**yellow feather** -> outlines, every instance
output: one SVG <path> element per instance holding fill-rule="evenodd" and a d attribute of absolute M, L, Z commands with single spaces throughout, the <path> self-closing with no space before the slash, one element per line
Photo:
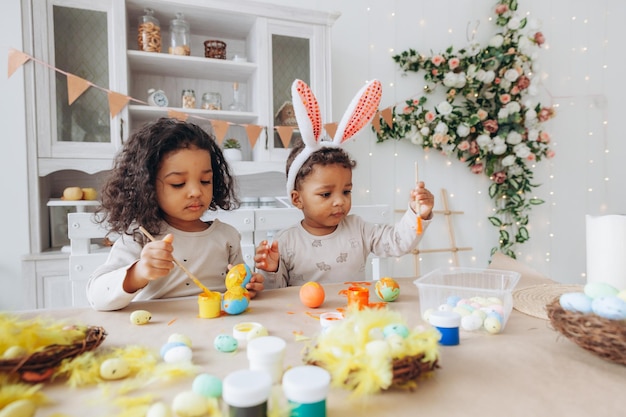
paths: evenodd
<path fill-rule="evenodd" d="M 17 400 L 29 400 L 38 405 L 46 404 L 50 400 L 40 391 L 43 387 L 43 384 L 29 384 L 20 382 L 18 378 L 0 372 L 0 409 Z"/>

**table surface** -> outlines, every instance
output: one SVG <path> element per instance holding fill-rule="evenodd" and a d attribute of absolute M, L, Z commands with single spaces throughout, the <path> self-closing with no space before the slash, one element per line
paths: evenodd
<path fill-rule="evenodd" d="M 421 379 L 415 391 L 389 390 L 366 398 L 352 399 L 346 390 L 332 388 L 327 401 L 328 416 L 433 416 L 564 416 L 617 415 L 624 412 L 619 401 L 626 385 L 626 367 L 602 359 L 582 349 L 552 329 L 548 321 L 526 315 L 514 309 L 503 333 L 490 335 L 485 332 L 461 332 L 461 343 L 456 346 L 441 346 L 439 367 L 429 378 Z M 140 345 L 159 349 L 172 333 L 180 333 L 192 338 L 193 361 L 202 371 L 224 378 L 229 372 L 248 367 L 245 349 L 232 353 L 220 353 L 213 348 L 214 337 L 221 333 L 232 334 L 233 325 L 246 320 L 262 323 L 271 334 L 287 340 L 284 368 L 302 365 L 302 351 L 308 342 L 297 339 L 296 334 L 314 337 L 320 329 L 318 313 L 345 308 L 345 298 L 337 293 L 347 285 L 325 285 L 327 298 L 320 308 L 313 310 L 301 305 L 298 295 L 299 287 L 267 291 L 252 301 L 249 311 L 237 316 L 224 316 L 214 319 L 198 319 L 197 298 L 190 298 L 133 303 L 125 309 L 112 312 L 99 312 L 88 309 L 67 309 L 24 312 L 26 316 L 37 315 L 104 327 L 109 334 L 101 347 Z M 85 416 L 88 409 L 90 417 L 115 415 L 102 399 L 102 391 L 97 387 L 71 389 L 63 380 L 46 384 L 43 392 L 56 403 L 38 410 L 36 416 L 52 416 L 55 412 L 67 416 Z M 411 278 L 398 279 L 402 292 L 398 300 L 388 305 L 392 309 L 401 311 L 410 325 L 420 324 L 418 291 Z M 191 377 L 166 386 L 151 386 L 148 391 L 169 404 L 177 393 L 191 389 Z M 495 266 L 499 269 L 521 269 L 522 277 L 517 288 L 550 281 L 516 264 L 505 261 Z M 131 324 L 129 318 L 131 311 L 144 308 L 152 313 L 151 323 L 140 326 Z"/>

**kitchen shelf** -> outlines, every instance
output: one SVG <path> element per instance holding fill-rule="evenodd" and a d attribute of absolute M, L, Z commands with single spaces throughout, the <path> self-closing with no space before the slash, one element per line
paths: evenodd
<path fill-rule="evenodd" d="M 249 112 L 236 112 L 224 110 L 211 110 L 184 108 L 174 108 L 139 105 L 129 105 L 129 113 L 133 120 L 140 123 L 150 121 L 160 117 L 167 117 L 169 109 L 179 112 L 211 119 L 224 120 L 235 123 L 247 124 L 250 123 L 256 123 L 258 118 L 257 114 Z"/>
<path fill-rule="evenodd" d="M 249 62 L 237 62 L 230 60 L 225 60 L 212 58 L 172 55 L 164 53 L 160 53 L 129 50 L 127 53 L 129 67 L 132 72 L 163 76 L 204 79 L 208 78 L 219 81 L 230 81 L 247 82 L 252 74 L 257 70 L 257 64 Z"/>

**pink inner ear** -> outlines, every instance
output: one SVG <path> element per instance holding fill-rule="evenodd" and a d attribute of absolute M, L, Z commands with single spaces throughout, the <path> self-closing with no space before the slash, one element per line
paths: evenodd
<path fill-rule="evenodd" d="M 314 94 L 306 83 L 299 81 L 297 86 L 297 90 L 300 97 L 306 109 L 308 117 L 311 122 L 313 133 L 315 140 L 318 140 L 321 134 L 322 127 L 320 110 L 319 105 Z"/>
<path fill-rule="evenodd" d="M 370 85 L 361 96 L 343 133 L 341 141 L 342 142 L 352 137 L 368 123 L 377 110 L 382 93 L 381 84 L 377 82 Z"/>

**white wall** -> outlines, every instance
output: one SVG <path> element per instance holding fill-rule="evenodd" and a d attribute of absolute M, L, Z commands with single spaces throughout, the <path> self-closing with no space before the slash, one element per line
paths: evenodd
<path fill-rule="evenodd" d="M 14 309 L 23 305 L 21 262 L 21 257 L 29 251 L 28 238 L 27 166 L 24 103 L 24 83 L 23 70 L 18 70 L 9 80 L 7 73 L 9 47 L 22 50 L 21 19 L 20 0 L 10 0 L 3 3 L 0 15 L 0 123 L 2 127 L 0 161 L 1 194 L 0 217 L 3 222 L 0 247 L 0 310 Z"/>
<path fill-rule="evenodd" d="M 621 29 L 626 11 L 626 2 L 611 0 L 592 2 L 577 0 L 520 0 L 519 11 L 542 20 L 547 43 L 539 59 L 544 88 L 542 103 L 557 105 L 558 115 L 547 127 L 555 141 L 556 159 L 541 162 L 536 171 L 536 182 L 544 184 L 535 192 L 548 203 L 535 209 L 531 217 L 531 240 L 519 248 L 518 259 L 561 282 L 585 282 L 585 214 L 626 214 L 626 194 L 620 189 L 620 181 L 626 178 L 625 165 L 620 159 L 626 154 L 626 146 L 621 133 L 620 119 L 626 84 L 620 79 L 623 57 Z M 410 48 L 425 52 L 442 50 L 451 45 L 458 48 L 468 45 L 467 27 L 480 21 L 476 40 L 486 41 L 495 29 L 488 20 L 495 0 L 442 0 L 437 2 L 418 0 L 373 1 L 368 0 L 265 0 L 272 3 L 343 13 L 333 27 L 333 116 L 337 122 L 353 95 L 366 79 L 379 78 L 384 88 L 382 107 L 401 102 L 421 91 L 421 75 L 411 74 L 403 78 L 390 56 Z M 486 178 L 473 175 L 459 162 L 402 142 L 376 144 L 373 132 L 362 132 L 349 149 L 359 164 L 355 174 L 354 204 L 393 202 L 397 209 L 405 209 L 409 190 L 414 180 L 414 161 L 419 161 L 421 177 L 441 202 L 440 189 L 447 189 L 451 209 L 465 212 L 452 220 L 457 246 L 473 248 L 471 252 L 458 253 L 461 266 L 487 266 L 490 248 L 496 244 L 496 233 L 486 220 L 491 210 L 491 202 L 486 194 L 488 183 Z M 5 223 L 0 261 L 0 310 L 20 304 L 20 256 L 28 251 L 27 236 L 26 159 L 23 106 L 23 72 L 19 70 L 10 80 L 0 76 L 3 99 L 0 104 L 5 150 L 1 155 L 3 204 L 0 213 Z M 19 0 L 3 2 L 1 25 L 0 68 L 6 68 L 7 47 L 21 48 Z M 434 228 L 425 235 L 422 249 L 449 246 L 446 227 Z M 421 273 L 452 262 L 451 254 L 423 254 Z M 410 256 L 395 261 L 394 276 L 414 275 L 414 259 Z"/>

